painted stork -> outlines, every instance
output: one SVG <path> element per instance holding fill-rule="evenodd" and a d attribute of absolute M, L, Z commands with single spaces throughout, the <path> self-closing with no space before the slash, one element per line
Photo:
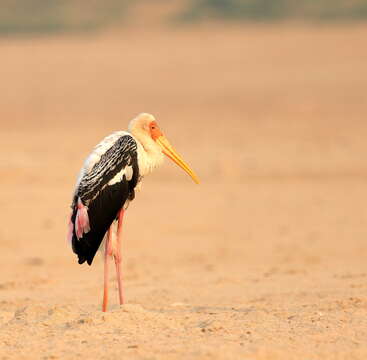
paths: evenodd
<path fill-rule="evenodd" d="M 104 287 L 102 311 L 106 312 L 108 300 L 108 263 L 109 257 L 113 257 L 115 262 L 120 304 L 124 303 L 121 266 L 121 242 L 123 217 L 130 201 L 134 199 L 136 190 L 140 188 L 142 178 L 163 163 L 163 154 L 172 160 L 191 176 L 195 182 L 199 183 L 198 177 L 177 153 L 162 133 L 153 116 L 143 112 L 129 123 L 128 132 L 122 131 L 115 132 L 103 139 L 93 150 L 86 160 L 80 172 L 75 189 L 71 206 L 72 210 L 69 224 L 68 239 L 71 243 L 73 251 L 77 254 L 79 264 L 86 262 L 91 265 L 94 257 L 104 238 Z"/>

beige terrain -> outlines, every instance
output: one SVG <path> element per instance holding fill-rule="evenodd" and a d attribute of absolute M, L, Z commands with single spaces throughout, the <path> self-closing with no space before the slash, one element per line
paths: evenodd
<path fill-rule="evenodd" d="M 0 177 L 1 193 L 0 264 L 0 359 L 280 359 L 367 359 L 367 141 L 367 26 L 310 27 L 298 25 L 266 26 L 234 26 L 215 24 L 201 27 L 144 28 L 136 25 L 125 30 L 71 37 L 3 38 L 0 42 Z M 127 304 L 119 308 L 114 273 L 110 283 L 111 293 L 109 313 L 101 313 L 103 258 L 97 255 L 92 267 L 79 265 L 65 238 L 72 191 L 82 161 L 94 145 L 109 132 L 126 128 L 130 118 L 143 111 L 154 113 L 171 142 L 201 177 L 202 183 L 196 186 L 183 171 L 169 162 L 144 181 L 142 189 L 126 214 L 123 248 Z"/>

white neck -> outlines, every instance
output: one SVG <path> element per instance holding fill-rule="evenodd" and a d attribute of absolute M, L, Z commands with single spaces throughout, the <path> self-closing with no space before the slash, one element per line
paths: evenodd
<path fill-rule="evenodd" d="M 131 133 L 137 141 L 138 147 L 138 160 L 139 172 L 142 177 L 150 173 L 156 168 L 162 164 L 164 157 L 161 149 L 157 143 L 147 134 L 141 131 L 136 131 L 132 130 Z"/>

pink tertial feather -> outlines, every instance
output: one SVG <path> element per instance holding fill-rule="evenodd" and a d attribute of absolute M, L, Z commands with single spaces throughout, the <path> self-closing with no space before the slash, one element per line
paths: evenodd
<path fill-rule="evenodd" d="M 75 227 L 76 235 L 78 239 L 82 238 L 82 237 L 84 233 L 88 233 L 90 230 L 89 218 L 88 213 L 88 208 L 82 204 L 80 197 L 79 199 L 78 197 L 78 208 L 75 221 Z"/>

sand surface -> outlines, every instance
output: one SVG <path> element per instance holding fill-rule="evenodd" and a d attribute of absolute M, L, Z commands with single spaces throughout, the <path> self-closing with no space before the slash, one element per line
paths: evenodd
<path fill-rule="evenodd" d="M 89 36 L 1 40 L 0 97 L 0 187 L 1 226 L 0 231 L 0 359 L 283 359 L 367 359 L 367 190 L 366 142 L 367 120 L 367 27 L 351 26 L 309 28 L 295 25 L 254 27 L 215 25 L 206 27 L 164 30 L 139 28 Z M 124 231 L 124 271 L 127 305 L 118 307 L 114 272 L 110 282 L 111 292 L 109 313 L 101 313 L 103 258 L 98 255 L 92 267 L 79 266 L 65 239 L 72 190 L 83 159 L 100 139 L 116 129 L 125 129 L 130 118 L 142 111 L 154 113 L 170 140 L 203 179 L 200 186 L 195 185 L 180 169 L 168 162 L 146 181 L 127 213 Z"/>

